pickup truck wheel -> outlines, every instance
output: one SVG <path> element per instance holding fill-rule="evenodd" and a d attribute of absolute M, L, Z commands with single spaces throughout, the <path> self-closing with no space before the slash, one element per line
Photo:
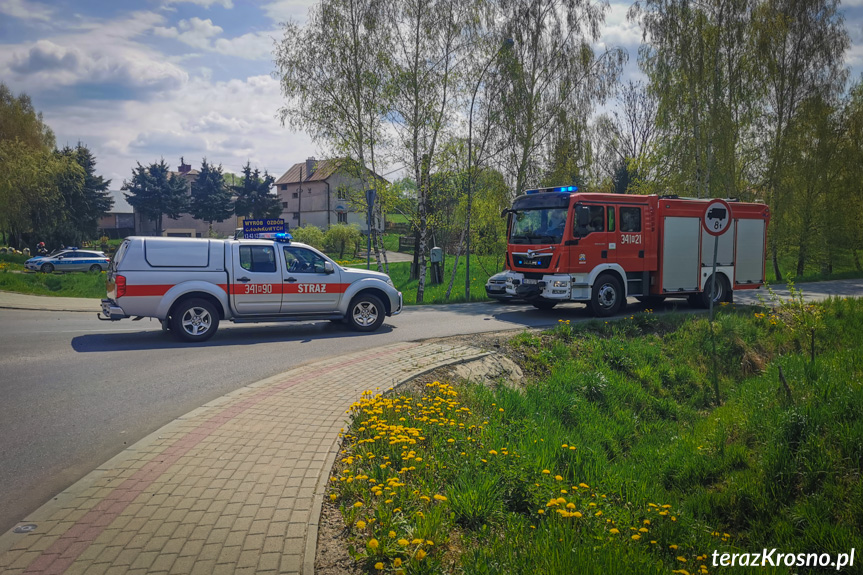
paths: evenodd
<path fill-rule="evenodd" d="M 217 331 L 219 323 L 219 317 L 218 313 L 211 303 L 203 299 L 189 299 L 178 305 L 171 314 L 171 331 L 179 340 L 191 342 L 202 342 L 208 340 Z"/>
<path fill-rule="evenodd" d="M 377 330 L 383 323 L 385 316 L 385 309 L 383 304 L 379 298 L 373 295 L 360 294 L 354 298 L 349 306 L 347 320 L 349 324 L 354 330 L 364 332 L 369 332 Z"/>
<path fill-rule="evenodd" d="M 49 274 L 47 273 L 53 273 L 54 269 L 55 269 L 53 265 L 50 263 L 43 263 L 40 269 L 43 273 Z"/>
<path fill-rule="evenodd" d="M 598 317 L 607 317 L 616 314 L 624 304 L 624 294 L 619 280 L 612 274 L 605 273 L 600 275 L 595 282 L 593 286 L 591 299 L 588 306 L 593 314 Z"/>

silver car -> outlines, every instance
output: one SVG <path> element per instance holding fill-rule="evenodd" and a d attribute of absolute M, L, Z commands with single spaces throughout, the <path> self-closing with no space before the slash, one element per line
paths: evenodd
<path fill-rule="evenodd" d="M 51 273 L 55 271 L 84 271 L 99 272 L 108 270 L 110 259 L 101 251 L 82 250 L 75 248 L 69 248 L 44 256 L 38 256 L 25 261 L 25 267 L 30 270 Z"/>

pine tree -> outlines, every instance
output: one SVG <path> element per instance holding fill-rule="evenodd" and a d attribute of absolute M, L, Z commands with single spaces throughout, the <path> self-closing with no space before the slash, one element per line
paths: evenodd
<path fill-rule="evenodd" d="M 221 164 L 217 167 L 209 164 L 205 157 L 202 162 L 201 170 L 192 184 L 192 189 L 190 207 L 190 213 L 197 219 L 208 222 L 210 235 L 212 235 L 212 222 L 221 222 L 228 218 L 235 211 L 231 199 L 231 191 L 225 183 Z"/>
<path fill-rule="evenodd" d="M 245 216 L 257 219 L 277 218 L 281 213 L 281 205 L 277 195 L 269 193 L 275 179 L 265 171 L 262 178 L 258 169 L 252 170 L 248 161 L 243 170 L 243 176 L 240 185 L 230 187 L 237 196 L 235 202 L 235 213 L 240 216 Z"/>

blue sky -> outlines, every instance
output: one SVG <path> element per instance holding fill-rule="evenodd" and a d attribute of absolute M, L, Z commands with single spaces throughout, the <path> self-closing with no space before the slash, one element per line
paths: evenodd
<path fill-rule="evenodd" d="M 307 136 L 282 127 L 276 116 L 283 102 L 277 81 L 272 77 L 274 40 L 281 37 L 279 24 L 290 19 L 303 22 L 312 0 L 50 0 L 0 0 L 0 77 L 14 93 L 27 92 L 57 136 L 58 145 L 84 143 L 96 154 L 98 172 L 113 180 L 112 189 L 118 189 L 137 163 L 147 164 L 163 158 L 175 168 L 181 156 L 196 168 L 204 157 L 235 173 L 248 161 L 278 177 L 293 164 L 309 156 L 324 157 L 324 153 Z M 625 20 L 630 2 L 612 2 L 601 42 L 626 48 L 631 56 L 626 75 L 637 75 L 637 48 L 642 35 L 637 24 Z M 842 5 L 853 46 L 845 58 L 856 78 L 863 72 L 863 0 L 850 0 Z"/>

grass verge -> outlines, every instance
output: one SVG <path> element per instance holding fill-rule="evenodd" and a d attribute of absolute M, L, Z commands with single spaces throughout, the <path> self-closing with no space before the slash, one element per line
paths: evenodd
<path fill-rule="evenodd" d="M 90 272 L 45 274 L 26 270 L 23 264 L 28 257 L 4 254 L 0 256 L 0 290 L 24 294 L 87 298 L 104 298 L 106 293 L 105 284 L 105 273 L 94 273 Z"/>
<path fill-rule="evenodd" d="M 532 380 L 523 390 L 437 382 L 415 394 L 367 395 L 352 407 L 353 422 L 344 435 L 343 451 L 330 482 L 329 497 L 341 510 L 352 555 L 368 573 L 751 573 L 752 567 L 713 567 L 714 555 L 778 549 L 778 553 L 833 554 L 863 549 L 863 414 L 863 300 L 832 300 L 818 305 L 804 304 L 797 294 L 760 312 L 723 307 L 713 325 L 702 317 L 659 318 L 646 311 L 615 322 L 595 322 L 577 329 L 562 321 L 556 329 L 540 334 L 525 333 L 511 340 L 509 352 L 520 357 Z M 711 338 L 715 338 L 717 376 L 722 402 L 716 406 L 712 378 Z M 792 569 L 781 565 L 759 573 L 814 573 L 814 568 Z"/>

